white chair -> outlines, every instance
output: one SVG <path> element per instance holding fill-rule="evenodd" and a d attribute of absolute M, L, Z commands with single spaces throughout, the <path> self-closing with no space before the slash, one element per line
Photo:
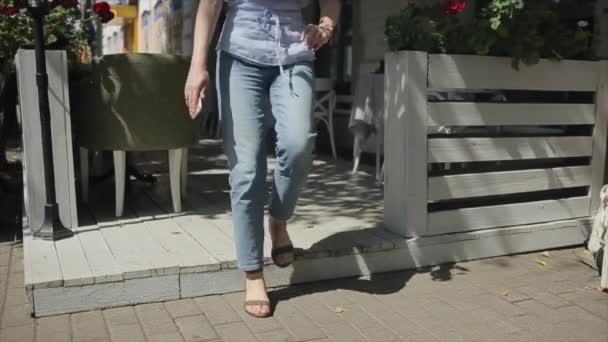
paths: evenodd
<path fill-rule="evenodd" d="M 182 196 L 187 192 L 188 160 L 188 148 L 178 148 L 176 149 L 168 149 L 168 157 L 170 186 L 173 208 L 175 213 L 182 212 Z M 127 174 L 126 151 L 122 150 L 114 150 L 113 153 L 115 180 L 115 217 L 122 217 L 124 212 L 125 185 Z M 89 149 L 82 147 L 80 149 L 80 170 L 81 174 L 80 178 L 82 195 L 82 199 L 84 203 L 88 203 L 89 197 Z"/>
<path fill-rule="evenodd" d="M 314 113 L 316 121 L 322 121 L 327 127 L 329 134 L 333 159 L 337 159 L 337 155 L 335 143 L 333 121 L 334 112 L 336 104 L 336 94 L 334 88 L 334 83 L 332 79 L 326 78 L 315 78 L 315 93 L 316 93 L 314 105 Z"/>

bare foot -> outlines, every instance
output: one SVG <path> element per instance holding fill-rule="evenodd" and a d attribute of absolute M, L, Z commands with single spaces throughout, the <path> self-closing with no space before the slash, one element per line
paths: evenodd
<path fill-rule="evenodd" d="M 269 230 L 272 241 L 272 248 L 275 249 L 283 247 L 293 246 L 287 230 L 287 222 L 285 221 L 276 219 L 269 215 Z M 277 255 L 276 258 L 275 263 L 280 264 L 291 264 L 294 260 L 294 252 L 290 253 L 282 253 Z"/>
<path fill-rule="evenodd" d="M 262 271 L 257 271 L 253 272 L 246 272 L 246 301 L 255 301 L 266 302 L 269 304 L 264 304 L 246 305 L 245 310 L 250 314 L 256 317 L 267 317 L 270 315 L 271 311 L 269 299 L 266 290 L 263 273 Z"/>

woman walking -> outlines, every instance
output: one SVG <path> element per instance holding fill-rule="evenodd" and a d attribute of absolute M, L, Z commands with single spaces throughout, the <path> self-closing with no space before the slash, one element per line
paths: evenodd
<path fill-rule="evenodd" d="M 264 209 L 269 198 L 269 229 L 272 242 L 272 259 L 278 267 L 288 267 L 294 260 L 293 248 L 287 229 L 287 222 L 294 212 L 296 202 L 312 162 L 312 150 L 315 136 L 313 123 L 314 77 L 312 68 L 315 52 L 329 41 L 334 30 L 340 9 L 340 0 L 320 0 L 321 18 L 317 25 L 303 25 L 302 10 L 310 0 L 227 0 L 228 11 L 218 44 L 217 83 L 225 149 L 230 170 L 231 202 L 235 241 L 239 268 L 246 273 L 246 298 L 244 308 L 247 313 L 256 317 L 267 317 L 272 314 L 263 275 Z M 193 56 L 185 90 L 185 99 L 192 117 L 198 116 L 204 101 L 205 88 L 208 84 L 207 51 L 224 1 L 218 0 L 200 0 L 195 27 Z M 277 136 L 277 166 L 274 174 L 272 191 L 269 197 L 266 190 L 267 162 L 265 137 L 269 123 L 273 123 Z"/>

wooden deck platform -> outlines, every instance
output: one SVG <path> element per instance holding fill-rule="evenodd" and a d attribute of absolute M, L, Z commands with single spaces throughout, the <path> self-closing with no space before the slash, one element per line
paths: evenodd
<path fill-rule="evenodd" d="M 146 152 L 144 161 L 138 164 L 145 170 L 158 175 L 158 183 L 151 186 L 133 181 L 128 188 L 125 203 L 125 218 L 114 218 L 114 188 L 111 180 L 91 187 L 89 204 L 79 204 L 80 227 L 72 238 L 54 242 L 32 239 L 26 224 L 24 236 L 24 261 L 26 293 L 32 312 L 40 316 L 238 291 L 244 288 L 242 273 L 237 270 L 229 208 L 226 162 L 216 141 L 204 141 L 191 151 L 189 160 L 190 170 L 188 193 L 184 196 L 184 213 L 172 214 L 165 155 Z M 265 245 L 266 275 L 269 287 L 334 278 L 366 275 L 382 272 L 579 244 L 584 241 L 590 220 L 566 221 L 496 230 L 478 231 L 408 240 L 383 229 L 383 191 L 374 180 L 373 171 L 363 168 L 358 176 L 350 176 L 350 163 L 323 158 L 317 158 L 293 220 L 290 224 L 290 233 L 297 250 L 297 258 L 292 268 L 280 269 L 271 264 L 269 243 Z"/>

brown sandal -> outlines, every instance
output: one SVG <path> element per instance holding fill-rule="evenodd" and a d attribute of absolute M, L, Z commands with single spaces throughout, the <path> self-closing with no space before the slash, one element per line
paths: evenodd
<path fill-rule="evenodd" d="M 247 300 L 249 301 L 245 301 L 244 307 L 244 311 L 251 316 L 257 318 L 267 318 L 271 316 L 272 315 L 270 302 L 265 300 Z M 247 306 L 257 306 L 255 305 L 264 307 L 265 305 L 269 309 L 267 314 L 265 314 L 257 315 L 247 310 Z"/>
<path fill-rule="evenodd" d="M 275 248 L 271 250 L 271 255 L 272 259 L 276 266 L 280 267 L 281 268 L 285 268 L 291 265 L 292 261 L 285 263 L 279 263 L 276 261 L 277 257 L 278 256 L 286 254 L 293 254 L 294 252 L 294 248 L 292 244 L 286 246 Z"/>

